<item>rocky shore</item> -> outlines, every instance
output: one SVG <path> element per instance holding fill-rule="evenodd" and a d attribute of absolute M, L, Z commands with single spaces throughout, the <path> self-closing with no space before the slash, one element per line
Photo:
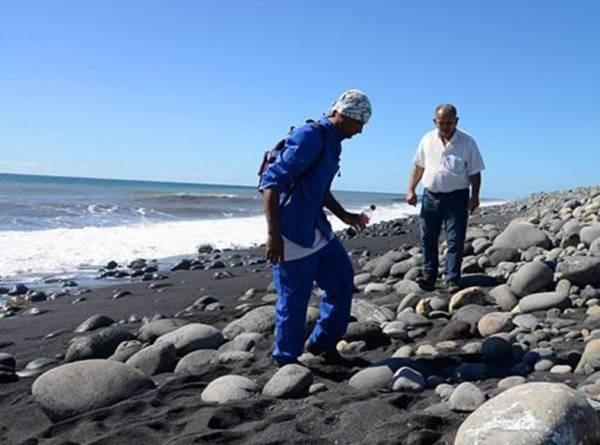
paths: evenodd
<path fill-rule="evenodd" d="M 280 444 L 566 444 L 600 444 L 600 274 L 600 187 L 533 195 L 501 206 L 483 208 L 471 218 L 465 246 L 462 289 L 450 295 L 442 287 L 426 293 L 417 286 L 421 261 L 416 218 L 376 224 L 357 236 L 340 233 L 355 265 L 353 320 L 337 348 L 349 363 L 333 366 L 306 352 L 300 359 L 302 364 L 277 368 L 270 359 L 275 294 L 261 249 L 218 252 L 204 245 L 195 257 L 178 261 L 167 271 L 158 270 L 154 262 L 139 259 L 125 266 L 110 262 L 98 275 L 115 278 L 115 285 L 82 290 L 74 283 L 60 283 L 63 290 L 51 293 L 19 286 L 0 288 L 0 294 L 9 299 L 0 312 L 0 444 Z M 307 314 L 309 325 L 317 318 L 319 293 L 317 288 Z"/>

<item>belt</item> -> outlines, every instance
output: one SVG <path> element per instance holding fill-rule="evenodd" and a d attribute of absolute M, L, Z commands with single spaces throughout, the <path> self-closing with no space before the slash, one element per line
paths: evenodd
<path fill-rule="evenodd" d="M 466 193 L 470 192 L 468 188 L 456 190 L 449 192 L 434 192 L 430 190 L 427 188 L 424 190 L 434 196 L 449 196 L 462 194 L 466 192 Z"/>

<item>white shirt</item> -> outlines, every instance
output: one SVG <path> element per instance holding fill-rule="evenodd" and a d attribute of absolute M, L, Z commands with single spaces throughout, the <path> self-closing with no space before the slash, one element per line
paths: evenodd
<path fill-rule="evenodd" d="M 284 236 L 282 236 L 284 243 L 284 261 L 286 262 L 300 259 L 308 256 L 316 252 L 326 246 L 333 237 L 333 233 L 331 239 L 326 238 L 319 229 L 315 228 L 315 240 L 312 247 L 308 248 L 299 245 L 293 242 Z"/>
<path fill-rule="evenodd" d="M 424 169 L 422 180 L 425 187 L 435 193 L 441 192 L 446 193 L 462 189 L 468 189 L 470 185 L 469 177 L 485 169 L 484 163 L 475 140 L 466 132 L 456 129 L 451 139 L 445 147 L 439 134 L 437 128 L 425 134 L 419 144 L 413 160 L 414 164 Z"/>

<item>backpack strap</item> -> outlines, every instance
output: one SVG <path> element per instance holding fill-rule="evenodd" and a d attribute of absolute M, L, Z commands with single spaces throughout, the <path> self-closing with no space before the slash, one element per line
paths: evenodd
<path fill-rule="evenodd" d="M 297 176 L 289 188 L 283 199 L 280 203 L 280 208 L 284 207 L 288 202 L 297 185 L 301 179 L 308 173 L 314 169 L 320 161 L 322 157 L 325 150 L 326 138 L 327 131 L 325 126 L 320 122 L 309 119 L 305 123 L 315 126 L 319 129 L 321 138 L 321 142 L 320 149 L 318 154 L 312 162 L 301 172 Z"/>

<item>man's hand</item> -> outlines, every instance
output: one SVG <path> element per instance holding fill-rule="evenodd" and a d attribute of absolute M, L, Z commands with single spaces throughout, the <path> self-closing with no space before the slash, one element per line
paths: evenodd
<path fill-rule="evenodd" d="M 273 236 L 269 235 L 267 239 L 266 246 L 266 254 L 267 260 L 273 264 L 284 263 L 284 248 L 283 239 L 281 235 L 277 236 Z"/>
<path fill-rule="evenodd" d="M 407 194 L 406 197 L 406 203 L 412 206 L 416 206 L 418 199 L 417 201 L 417 196 L 414 190 L 410 189 L 409 189 Z"/>
<path fill-rule="evenodd" d="M 362 231 L 366 226 L 363 219 L 360 214 L 355 213 L 345 212 L 342 218 L 340 218 L 343 222 L 352 227 L 358 232 Z"/>
<path fill-rule="evenodd" d="M 469 208 L 470 213 L 472 213 L 480 206 L 479 197 L 475 195 L 474 195 L 470 197 Z"/>

